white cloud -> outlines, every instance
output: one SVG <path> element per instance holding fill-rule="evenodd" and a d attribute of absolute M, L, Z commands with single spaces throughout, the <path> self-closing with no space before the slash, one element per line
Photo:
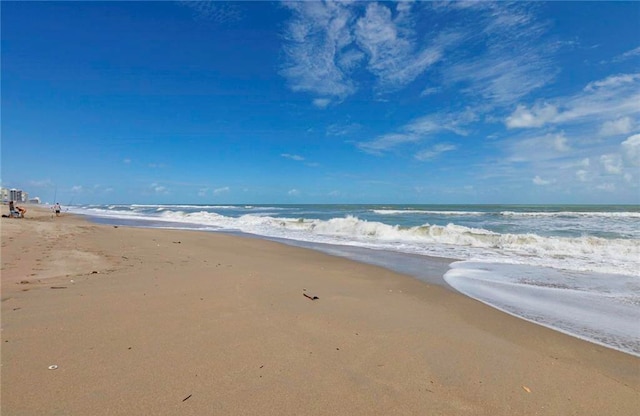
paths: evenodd
<path fill-rule="evenodd" d="M 461 20 L 459 8 L 467 2 L 452 2 L 455 14 L 450 18 L 465 22 L 459 30 L 464 30 L 467 42 L 472 45 L 474 55 L 468 56 L 458 51 L 453 59 L 458 59 L 444 71 L 445 80 L 451 83 L 460 83 L 465 88 L 463 92 L 478 96 L 484 100 L 499 106 L 511 104 L 553 81 L 557 72 L 551 59 L 551 55 L 558 47 L 542 39 L 547 27 L 536 22 L 533 6 L 524 2 L 477 2 L 471 7 L 464 7 L 466 15 Z M 485 48 L 484 52 L 477 54 L 477 48 Z M 448 55 L 446 61 L 453 61 Z"/>
<path fill-rule="evenodd" d="M 447 31 L 433 36 L 429 42 L 421 42 L 416 30 L 416 20 L 413 15 L 413 3 L 402 2 L 392 6 L 388 3 L 340 2 L 316 2 L 287 2 L 283 4 L 292 11 L 292 17 L 285 29 L 285 41 L 283 48 L 286 60 L 281 73 L 288 81 L 292 90 L 307 92 L 321 96 L 321 100 L 334 98 L 341 100 L 355 92 L 358 85 L 350 78 L 357 69 L 364 69 L 376 77 L 378 87 L 384 90 L 394 90 L 405 86 L 414 80 L 442 58 L 444 51 L 457 43 L 460 37 Z M 315 105 L 322 104 L 326 101 L 319 101 Z"/>
<path fill-rule="evenodd" d="M 297 161 L 304 161 L 305 159 L 304 157 L 294 154 L 293 154 L 284 153 L 280 155 L 285 158 Z"/>
<path fill-rule="evenodd" d="M 202 188 L 198 190 L 198 196 L 203 197 L 207 194 L 209 189 L 207 188 Z"/>
<path fill-rule="evenodd" d="M 546 180 L 537 175 L 532 179 L 532 181 L 535 185 L 542 186 L 548 185 L 554 182 L 555 181 L 550 180 Z"/>
<path fill-rule="evenodd" d="M 507 105 L 513 103 L 537 89 L 551 82 L 555 77 L 555 70 L 551 69 L 548 60 L 538 51 L 532 48 L 528 50 L 521 48 L 511 50 L 501 47 L 479 58 L 462 61 L 454 66 L 448 74 L 449 80 L 458 83 L 472 83 L 465 91 L 479 95 L 484 99 L 499 105 Z"/>
<path fill-rule="evenodd" d="M 509 116 L 507 117 L 505 125 L 510 128 L 540 127 L 556 118 L 558 113 L 557 108 L 554 106 L 546 103 L 541 105 L 537 105 L 530 109 L 528 109 L 523 105 L 518 105 L 515 111 Z"/>
<path fill-rule="evenodd" d="M 640 134 L 636 134 L 629 137 L 624 141 L 621 144 L 624 159 L 628 162 L 630 166 L 640 167 Z"/>
<path fill-rule="evenodd" d="M 129 164 L 131 163 L 131 159 L 127 158 L 126 157 L 123 161 L 124 164 Z"/>
<path fill-rule="evenodd" d="M 509 138 L 503 145 L 504 149 L 508 156 L 507 161 L 514 162 L 550 161 L 566 157 L 567 153 L 571 148 L 568 143 L 568 140 L 564 133 L 551 133 L 551 134 Z"/>
<path fill-rule="evenodd" d="M 557 151 L 561 152 L 565 152 L 571 149 L 567 143 L 567 138 L 563 135 L 565 134 L 557 134 L 553 136 L 553 146 Z"/>
<path fill-rule="evenodd" d="M 605 183 L 596 186 L 596 189 L 607 192 L 614 192 L 616 188 L 614 184 L 612 183 Z"/>
<path fill-rule="evenodd" d="M 329 125 L 326 130 L 326 134 L 329 136 L 347 136 L 353 134 L 362 129 L 362 125 L 355 123 L 347 124 L 342 125 L 336 124 Z"/>
<path fill-rule="evenodd" d="M 321 108 L 325 108 L 331 103 L 331 99 L 323 98 L 317 98 L 313 100 L 313 105 L 316 107 Z"/>
<path fill-rule="evenodd" d="M 634 127 L 634 120 L 630 117 L 623 117 L 617 119 L 604 122 L 600 130 L 600 135 L 605 137 L 631 133 Z"/>
<path fill-rule="evenodd" d="M 164 186 L 160 185 L 156 183 L 152 183 L 150 186 L 151 190 L 157 194 L 168 194 L 168 189 Z"/>
<path fill-rule="evenodd" d="M 286 42 L 284 46 L 284 50 L 287 60 L 281 73 L 288 79 L 291 90 L 309 92 L 327 97 L 334 97 L 343 98 L 351 94 L 356 90 L 346 71 L 353 67 L 358 62 L 358 56 L 351 53 L 346 60 L 335 59 L 354 41 L 349 24 L 353 18 L 353 13 L 349 7 L 340 3 L 326 2 L 290 2 L 283 4 L 293 12 L 293 17 L 286 28 L 285 32 Z M 344 68 L 339 67 L 338 62 L 343 64 Z"/>
<path fill-rule="evenodd" d="M 606 172 L 612 174 L 621 174 L 623 166 L 622 161 L 620 155 L 616 154 L 606 154 L 601 156 L 600 160 Z"/>
<path fill-rule="evenodd" d="M 285 27 L 283 48 L 285 59 L 281 72 L 293 91 L 306 92 L 319 96 L 313 104 L 322 108 L 330 101 L 341 101 L 366 85 L 360 76 L 363 70 L 375 76 L 375 88 L 384 93 L 398 90 L 417 80 L 430 70 L 438 71 L 447 84 L 463 84 L 466 92 L 497 105 L 510 104 L 552 81 L 557 73 L 549 57 L 556 47 L 540 38 L 546 31 L 546 25 L 537 23 L 531 6 L 524 3 L 485 2 L 469 5 L 465 2 L 428 4 L 416 2 L 402 2 L 307 1 L 282 3 L 291 11 L 291 18 Z M 425 23 L 433 13 L 452 14 L 441 18 L 450 22 L 446 27 L 432 27 Z M 423 90 L 422 96 L 431 94 L 437 90 L 430 87 Z M 468 44 L 470 48 L 460 48 L 460 44 Z M 464 50 L 473 50 L 473 55 L 466 54 Z M 351 78 L 357 74 L 359 82 Z"/>
<path fill-rule="evenodd" d="M 421 97 L 432 95 L 439 93 L 442 89 L 439 87 L 425 87 L 420 94 Z"/>
<path fill-rule="evenodd" d="M 625 52 L 621 55 L 620 56 L 615 58 L 614 60 L 616 61 L 620 61 L 628 59 L 633 57 L 640 56 L 640 46 Z"/>
<path fill-rule="evenodd" d="M 604 122 L 622 119 L 640 113 L 640 74 L 623 74 L 608 77 L 602 80 L 589 83 L 582 91 L 572 96 L 555 98 L 551 103 L 537 104 L 530 108 L 523 105 L 518 105 L 515 111 L 505 119 L 505 123 L 508 128 L 522 128 L 539 127 L 549 124 L 596 122 Z"/>
<path fill-rule="evenodd" d="M 292 189 L 288 191 L 288 195 L 293 196 L 298 196 L 300 193 L 300 191 L 296 189 Z"/>
<path fill-rule="evenodd" d="M 432 45 L 420 48 L 416 42 L 412 19 L 408 18 L 411 7 L 410 3 L 399 3 L 398 11 L 394 18 L 390 8 L 380 3 L 367 3 L 365 15 L 356 21 L 354 32 L 357 44 L 366 54 L 368 58 L 368 70 L 377 77 L 381 87 L 398 88 L 412 82 L 430 66 L 441 59 L 445 48 L 456 42 L 456 37 L 452 35 L 442 35 L 436 38 Z"/>
<path fill-rule="evenodd" d="M 452 144 L 446 143 L 442 143 L 434 146 L 432 148 L 423 150 L 414 155 L 417 160 L 424 161 L 430 160 L 435 158 L 441 154 L 445 152 L 456 150 L 457 146 Z"/>
<path fill-rule="evenodd" d="M 78 193 L 83 191 L 83 187 L 79 185 L 74 185 L 76 186 L 72 186 L 71 191 L 74 192 L 78 192 Z"/>
<path fill-rule="evenodd" d="M 468 133 L 465 127 L 478 120 L 478 116 L 473 109 L 469 108 L 460 112 L 429 114 L 413 120 L 398 129 L 399 131 L 382 135 L 370 141 L 356 143 L 360 149 L 373 154 L 380 154 L 385 151 L 403 144 L 419 142 L 436 133 L 446 131 L 452 132 L 460 136 L 466 136 Z"/>
<path fill-rule="evenodd" d="M 230 188 L 227 186 L 223 187 L 222 187 L 214 189 L 213 192 L 216 195 L 223 193 L 226 193 L 230 191 Z"/>
<path fill-rule="evenodd" d="M 615 88 L 617 87 L 635 83 L 640 80 L 640 74 L 621 74 L 617 75 L 613 75 L 601 80 L 589 83 L 584 89 L 584 91 L 591 92 L 597 91 L 603 88 Z"/>
<path fill-rule="evenodd" d="M 586 170 L 579 170 L 577 171 L 576 172 L 576 176 L 578 180 L 582 182 L 586 182 L 587 181 L 588 173 Z"/>

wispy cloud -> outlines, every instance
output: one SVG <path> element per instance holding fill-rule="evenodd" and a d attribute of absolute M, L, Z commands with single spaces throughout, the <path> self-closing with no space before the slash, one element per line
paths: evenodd
<path fill-rule="evenodd" d="M 286 61 L 281 72 L 287 79 L 292 90 L 308 92 L 319 95 L 323 98 L 334 98 L 341 99 L 351 94 L 356 90 L 354 85 L 347 75 L 347 71 L 361 58 L 355 51 L 347 47 L 354 41 L 349 24 L 353 18 L 353 13 L 347 4 L 328 2 L 288 2 L 283 4 L 293 12 L 293 18 L 286 27 L 285 36 L 286 42 L 283 47 L 286 57 Z M 344 54 L 348 58 L 344 60 L 338 59 Z"/>
<path fill-rule="evenodd" d="M 358 70 L 366 70 L 375 77 L 377 87 L 383 90 L 395 90 L 412 82 L 432 65 L 442 59 L 445 50 L 459 42 L 459 37 L 454 33 L 442 32 L 426 43 L 419 42 L 416 30 L 416 19 L 412 13 L 413 3 L 401 2 L 394 5 L 388 3 L 328 2 L 287 2 L 283 4 L 292 11 L 292 18 L 286 28 L 284 49 L 286 60 L 281 73 L 287 79 L 292 90 L 308 92 L 317 95 L 314 105 L 322 107 L 332 100 L 341 100 L 356 92 L 358 86 L 351 76 Z"/>
<path fill-rule="evenodd" d="M 535 90 L 547 84 L 555 78 L 555 71 L 551 67 L 550 61 L 533 48 L 527 50 L 509 51 L 504 48 L 500 47 L 483 56 L 473 59 L 460 62 L 452 67 L 448 75 L 449 82 L 471 84 L 464 90 L 470 94 L 475 94 L 498 105 L 505 105 L 515 102 Z"/>
<path fill-rule="evenodd" d="M 227 193 L 230 191 L 230 187 L 226 186 L 224 187 L 222 187 L 214 189 L 213 192 L 214 195 L 218 195 L 223 193 Z"/>
<path fill-rule="evenodd" d="M 555 124 L 572 123 L 599 120 L 599 122 L 610 122 L 624 117 L 638 115 L 640 111 L 640 74 L 620 74 L 590 83 L 580 92 L 572 96 L 560 97 L 546 101 L 537 103 L 530 107 L 520 104 L 512 114 L 506 118 L 505 123 L 508 128 L 524 128 L 541 127 L 547 124 Z"/>
<path fill-rule="evenodd" d="M 631 132 L 635 127 L 635 122 L 632 118 L 627 116 L 628 117 L 622 117 L 614 120 L 606 121 L 601 126 L 599 134 L 606 137 L 627 134 Z"/>
<path fill-rule="evenodd" d="M 399 90 L 419 79 L 437 64 L 442 64 L 437 70 L 446 83 L 463 85 L 466 93 L 500 105 L 512 103 L 553 80 L 556 73 L 548 53 L 555 48 L 540 40 L 547 26 L 536 21 L 529 5 L 522 3 L 457 2 L 428 5 L 410 2 L 389 3 L 385 2 L 289 2 L 283 3 L 293 14 L 286 27 L 283 48 L 286 58 L 281 74 L 287 79 L 292 90 L 306 92 L 316 95 L 314 105 L 323 108 L 333 101 L 341 101 L 365 86 L 356 81 L 354 77 L 365 72 L 375 77 L 374 88 L 383 93 Z M 451 24 L 444 28 L 431 28 L 420 23 L 429 17 L 430 13 L 451 13 Z M 422 96 L 439 90 L 433 84 L 424 87 Z M 460 51 L 473 49 L 473 55 L 464 55 Z"/>
<path fill-rule="evenodd" d="M 453 144 L 447 143 L 441 143 L 436 145 L 429 149 L 422 150 L 414 155 L 415 159 L 422 161 L 426 161 L 431 160 L 437 157 L 443 153 L 455 150 L 459 147 Z"/>
<path fill-rule="evenodd" d="M 639 57 L 640 57 L 640 46 L 637 47 L 627 51 L 620 55 L 614 58 L 614 62 L 618 62 L 627 60 L 632 58 Z"/>
<path fill-rule="evenodd" d="M 452 33 L 442 33 L 427 45 L 421 45 L 416 41 L 415 22 L 411 15 L 412 3 L 405 2 L 397 4 L 395 18 L 386 3 L 368 3 L 364 16 L 357 20 L 355 27 L 356 43 L 366 54 L 368 60 L 367 69 L 377 77 L 380 87 L 394 89 L 402 87 L 413 81 L 429 67 L 441 59 L 446 48 L 456 43 L 459 39 L 457 35 Z"/>
<path fill-rule="evenodd" d="M 153 193 L 163 195 L 169 194 L 169 190 L 164 186 L 157 183 L 153 183 L 148 186 Z"/>
<path fill-rule="evenodd" d="M 451 132 L 461 136 L 466 136 L 468 133 L 466 126 L 478 120 L 478 114 L 472 109 L 469 108 L 461 112 L 441 113 L 429 114 L 411 121 L 405 125 L 400 127 L 396 132 L 392 132 L 377 137 L 370 141 L 360 142 L 356 145 L 362 150 L 366 152 L 379 155 L 384 152 L 403 144 L 420 142 L 439 132 Z"/>
<path fill-rule="evenodd" d="M 542 178 L 538 175 L 536 175 L 532 180 L 532 182 L 536 185 L 541 186 L 545 186 L 553 183 L 555 181 L 553 180 L 547 180 Z"/>
<path fill-rule="evenodd" d="M 284 153 L 280 155 L 285 158 L 297 161 L 304 161 L 305 159 L 305 158 L 299 155 L 293 154 Z"/>
<path fill-rule="evenodd" d="M 326 108 L 331 102 L 331 100 L 327 98 L 317 98 L 313 100 L 313 105 L 319 108 Z"/>

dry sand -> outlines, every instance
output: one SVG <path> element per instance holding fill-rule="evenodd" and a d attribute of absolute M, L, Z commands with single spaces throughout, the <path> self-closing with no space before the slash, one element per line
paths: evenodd
<path fill-rule="evenodd" d="M 513 317 L 437 285 L 431 285 L 379 268 L 311 251 L 262 240 L 199 232 L 141 229 L 96 225 L 70 215 L 54 217 L 44 209 L 30 206 L 26 219 L 2 219 L 2 322 L 1 415 L 13 415 L 636 415 L 640 408 L 640 359 L 571 337 Z M 302 294 L 319 297 L 314 302 Z"/>

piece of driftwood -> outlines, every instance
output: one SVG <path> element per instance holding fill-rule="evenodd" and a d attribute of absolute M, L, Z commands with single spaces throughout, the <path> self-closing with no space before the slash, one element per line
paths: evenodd
<path fill-rule="evenodd" d="M 303 293 L 303 297 L 304 296 L 309 299 L 313 301 L 313 300 L 317 300 L 320 299 L 316 296 L 312 296 L 308 295 L 305 293 Z"/>

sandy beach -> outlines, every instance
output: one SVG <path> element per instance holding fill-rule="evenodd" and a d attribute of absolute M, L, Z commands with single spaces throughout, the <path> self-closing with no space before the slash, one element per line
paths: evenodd
<path fill-rule="evenodd" d="M 144 229 L 98 225 L 68 214 L 56 217 L 44 207 L 29 206 L 26 219 L 2 218 L 2 320 L 1 415 L 15 415 L 636 415 L 640 406 L 640 359 L 515 318 L 438 285 L 432 285 L 380 268 L 269 241 L 204 232 Z"/>

